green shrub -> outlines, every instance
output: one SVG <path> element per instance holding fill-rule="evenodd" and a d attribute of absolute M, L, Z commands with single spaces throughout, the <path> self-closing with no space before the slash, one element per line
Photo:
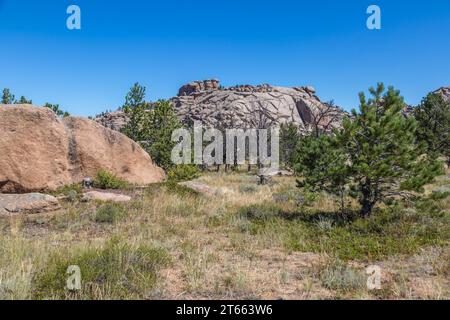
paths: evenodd
<path fill-rule="evenodd" d="M 69 197 L 72 193 L 72 196 L 75 192 L 78 195 L 82 193 L 82 185 L 80 184 L 69 184 L 71 185 L 66 185 L 57 189 L 57 190 L 51 193 L 51 194 L 56 195 L 64 195 Z"/>
<path fill-rule="evenodd" d="M 70 190 L 67 194 L 67 199 L 71 202 L 75 202 L 78 198 L 79 194 L 74 190 Z"/>
<path fill-rule="evenodd" d="M 114 223 L 119 219 L 124 216 L 124 213 L 121 207 L 120 207 L 116 204 L 111 204 L 109 203 L 102 206 L 96 211 L 94 220 L 99 223 Z"/>
<path fill-rule="evenodd" d="M 178 182 L 183 181 L 187 181 L 195 179 L 199 176 L 199 172 L 197 167 L 194 165 L 179 165 L 174 167 L 168 171 L 168 180 L 170 181 L 174 181 Z"/>
<path fill-rule="evenodd" d="M 336 260 L 325 268 L 320 274 L 320 278 L 322 285 L 326 288 L 339 291 L 344 293 L 353 292 L 358 290 L 362 290 L 366 288 L 367 279 L 366 275 L 362 272 L 348 266 L 340 260 Z"/>
<path fill-rule="evenodd" d="M 94 185 L 102 189 L 122 189 L 127 187 L 128 183 L 124 180 L 118 177 L 114 174 L 108 171 L 104 170 L 100 170 L 97 174 L 96 178 L 94 182 Z"/>
<path fill-rule="evenodd" d="M 137 247 L 112 239 L 102 248 L 92 248 L 79 250 L 75 252 L 59 252 L 51 255 L 46 264 L 33 278 L 33 299 L 141 299 L 153 289 L 157 281 L 159 269 L 170 263 L 170 258 L 164 249 L 146 245 Z M 67 273 L 68 267 L 73 265 L 79 267 L 81 271 L 81 290 L 71 291 L 67 289 L 66 285 L 68 277 Z"/>

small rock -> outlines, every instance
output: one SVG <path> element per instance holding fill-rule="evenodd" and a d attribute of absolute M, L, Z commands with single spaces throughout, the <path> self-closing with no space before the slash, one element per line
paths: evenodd
<path fill-rule="evenodd" d="M 55 197 L 48 195 L 37 193 L 31 193 L 27 194 L 0 194 L 0 215 L 25 214 L 34 214 L 55 211 L 61 209 L 61 207 L 58 201 Z"/>
<path fill-rule="evenodd" d="M 83 201 L 85 202 L 93 200 L 103 201 L 122 202 L 127 202 L 133 199 L 129 196 L 124 195 L 120 194 L 111 193 L 94 191 L 91 191 L 89 192 L 84 193 L 82 200 Z"/>
<path fill-rule="evenodd" d="M 207 185 L 196 181 L 186 181 L 188 182 L 183 182 L 179 183 L 179 185 L 184 186 L 188 188 L 198 192 L 204 195 L 209 196 L 214 196 L 216 191 L 217 190 L 215 190 Z"/>

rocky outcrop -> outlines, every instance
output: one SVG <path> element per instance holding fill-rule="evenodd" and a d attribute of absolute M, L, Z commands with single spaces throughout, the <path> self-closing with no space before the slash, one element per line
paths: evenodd
<path fill-rule="evenodd" d="M 189 126 L 195 121 L 201 121 L 205 127 L 214 127 L 219 129 L 230 128 L 264 128 L 274 124 L 289 123 L 294 123 L 303 131 L 309 131 L 320 113 L 325 109 L 329 110 L 326 116 L 319 121 L 319 125 L 326 131 L 330 131 L 334 128 L 340 126 L 344 113 L 340 108 L 334 107 L 330 110 L 329 105 L 322 103 L 316 94 L 315 88 L 310 86 L 289 88 L 273 86 L 266 84 L 256 86 L 246 85 L 241 85 L 229 87 L 222 87 L 217 79 L 212 80 L 196 81 L 182 86 L 179 90 L 178 96 L 170 99 L 179 118 L 184 124 Z M 126 117 L 122 111 L 118 111 L 97 117 L 95 121 L 107 127 L 120 130 L 126 122 Z"/>
<path fill-rule="evenodd" d="M 444 99 L 445 100 L 450 103 L 450 87 L 442 87 L 430 93 L 435 94 L 441 95 Z M 403 108 L 403 113 L 405 117 L 413 116 L 416 106 L 406 105 L 404 109 Z"/>
<path fill-rule="evenodd" d="M 194 93 L 206 91 L 211 91 L 218 90 L 219 88 L 219 81 L 215 79 L 211 79 L 213 80 L 195 81 L 190 83 L 182 86 L 179 90 L 178 96 L 188 96 Z"/>
<path fill-rule="evenodd" d="M 443 87 L 433 92 L 433 93 L 442 95 L 446 101 L 450 102 L 450 86 L 448 87 Z"/>
<path fill-rule="evenodd" d="M 302 131 L 307 131 L 311 129 L 311 124 L 317 119 L 316 115 L 330 106 L 321 102 L 315 94 L 315 90 L 312 86 L 291 88 L 272 86 L 267 84 L 256 86 L 244 85 L 225 88 L 220 86 L 218 80 L 206 80 L 193 82 L 181 88 L 178 96 L 172 99 L 176 113 L 184 124 L 190 125 L 195 121 L 201 121 L 203 125 L 218 128 L 265 128 L 273 124 L 290 123 L 297 124 Z M 344 112 L 338 108 L 333 108 L 331 112 L 318 123 L 327 131 L 340 126 Z"/>
<path fill-rule="evenodd" d="M 33 214 L 49 212 L 54 211 L 61 209 L 61 207 L 57 199 L 53 196 L 36 193 L 30 193 L 28 194 L 0 194 L 0 216 L 4 215 L 27 214 Z"/>
<path fill-rule="evenodd" d="M 120 110 L 113 112 L 105 112 L 100 115 L 96 116 L 94 120 L 98 123 L 104 126 L 113 130 L 119 131 L 128 123 L 129 119 L 129 118 L 126 113 Z"/>
<path fill-rule="evenodd" d="M 93 177 L 101 169 L 105 169 L 134 184 L 146 184 L 162 181 L 165 176 L 163 171 L 153 163 L 150 157 L 139 145 L 120 133 L 109 129 L 88 119 L 73 117 L 59 118 L 50 109 L 26 105 L 0 105 L 0 192 L 7 193 L 21 193 L 45 190 L 54 190 L 62 186 L 74 183 L 80 183 L 86 177 Z"/>

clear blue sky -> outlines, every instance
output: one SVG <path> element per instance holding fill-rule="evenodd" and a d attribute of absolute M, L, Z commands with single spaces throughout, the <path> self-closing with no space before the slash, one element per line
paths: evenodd
<path fill-rule="evenodd" d="M 46 102 L 58 103 L 72 114 L 91 115 L 120 106 L 129 87 L 136 81 L 148 87 L 148 99 L 168 98 L 175 95 L 180 85 L 198 79 L 219 78 L 223 85 L 270 83 L 285 86 L 314 85 L 323 100 L 334 99 L 337 104 L 349 109 L 358 105 L 357 93 L 380 81 L 391 84 L 400 89 L 409 103 L 418 103 L 427 92 L 450 84 L 450 0 L 409 1 L 405 0 L 350 0 L 344 1 L 262 0 L 172 1 L 131 0 L 123 1 L 89 0 L 52 0 L 42 1 L 0 0 L 0 88 L 9 87 L 17 96 L 24 95 L 40 105 Z M 69 4 L 78 4 L 82 11 L 82 31 L 69 31 L 66 27 L 66 10 Z M 366 9 L 371 4 L 378 4 L 382 10 L 382 31 L 371 31 L 366 28 Z"/>

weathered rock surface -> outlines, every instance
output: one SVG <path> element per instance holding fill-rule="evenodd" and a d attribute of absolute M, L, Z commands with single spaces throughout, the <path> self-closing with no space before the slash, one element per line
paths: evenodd
<path fill-rule="evenodd" d="M 196 121 L 201 121 L 203 125 L 218 128 L 266 128 L 274 124 L 289 123 L 296 123 L 302 131 L 309 131 L 314 115 L 328 106 L 315 95 L 315 89 L 309 86 L 292 88 L 278 87 L 265 84 L 257 86 L 244 85 L 226 88 L 220 87 L 217 80 L 196 81 L 181 88 L 178 96 L 172 99 L 177 114 L 183 123 L 190 124 Z M 320 123 L 326 132 L 336 127 L 340 126 L 344 112 L 338 108 L 334 108 Z"/>
<path fill-rule="evenodd" d="M 99 123 L 104 126 L 113 130 L 119 131 L 128 123 L 129 119 L 129 118 L 126 113 L 120 110 L 113 112 L 106 112 L 99 115 L 94 119 L 97 123 Z"/>
<path fill-rule="evenodd" d="M 68 184 L 79 183 L 86 177 L 92 177 L 101 169 L 107 170 L 126 180 L 131 183 L 140 184 L 146 184 L 162 181 L 165 176 L 163 170 L 155 165 L 148 154 L 136 143 L 120 133 L 106 128 L 88 119 L 74 117 L 60 118 L 47 108 L 37 107 L 29 105 L 0 105 L 0 192 L 7 193 L 21 193 L 45 190 L 53 190 Z"/>
<path fill-rule="evenodd" d="M 439 94 L 441 94 L 444 98 L 445 99 L 449 102 L 450 102 L 450 86 L 448 87 L 443 87 L 435 91 L 434 93 Z"/>
<path fill-rule="evenodd" d="M 82 198 L 82 201 L 89 201 L 93 200 L 102 201 L 122 202 L 126 202 L 131 201 L 132 197 L 121 194 L 110 193 L 104 192 L 95 191 L 85 192 Z"/>
<path fill-rule="evenodd" d="M 189 125 L 196 121 L 201 121 L 205 127 L 214 127 L 219 129 L 234 128 L 265 128 L 273 124 L 290 123 L 297 124 L 302 131 L 310 130 L 313 116 L 328 106 L 315 95 L 316 91 L 312 86 L 290 88 L 273 86 L 266 84 L 257 86 L 245 85 L 235 86 L 226 88 L 221 86 L 218 80 L 212 80 L 196 81 L 185 85 L 180 88 L 178 96 L 171 99 L 176 113 L 184 124 Z M 119 130 L 124 126 L 126 117 L 122 111 L 117 111 L 97 117 L 95 121 L 107 127 Z M 339 108 L 335 107 L 320 123 L 325 131 L 330 131 L 335 127 L 340 127 L 344 112 Z"/>
<path fill-rule="evenodd" d="M 194 121 L 201 121 L 206 126 L 212 126 L 218 128 L 245 128 L 265 126 L 269 124 L 290 122 L 298 125 L 303 132 L 309 131 L 314 116 L 329 105 L 321 102 L 314 87 L 309 86 L 289 88 L 273 86 L 266 84 L 256 86 L 242 85 L 225 88 L 221 86 L 218 80 L 214 80 L 195 81 L 182 86 L 179 90 L 178 96 L 171 99 L 177 114 L 183 123 L 190 124 Z M 95 121 L 109 128 L 119 130 L 128 122 L 128 118 L 124 112 L 119 110 L 111 113 L 106 113 L 95 118 Z M 321 123 L 326 132 L 340 126 L 345 112 L 336 107 Z M 450 102 L 450 87 L 443 87 L 433 92 L 443 95 Z M 414 110 L 414 106 L 406 106 L 403 112 L 405 116 L 409 116 Z"/>
<path fill-rule="evenodd" d="M 28 214 L 33 214 L 49 212 L 58 210 L 61 208 L 59 202 L 55 197 L 48 195 L 37 193 L 31 193 L 27 194 L 0 194 L 0 215 Z"/>

